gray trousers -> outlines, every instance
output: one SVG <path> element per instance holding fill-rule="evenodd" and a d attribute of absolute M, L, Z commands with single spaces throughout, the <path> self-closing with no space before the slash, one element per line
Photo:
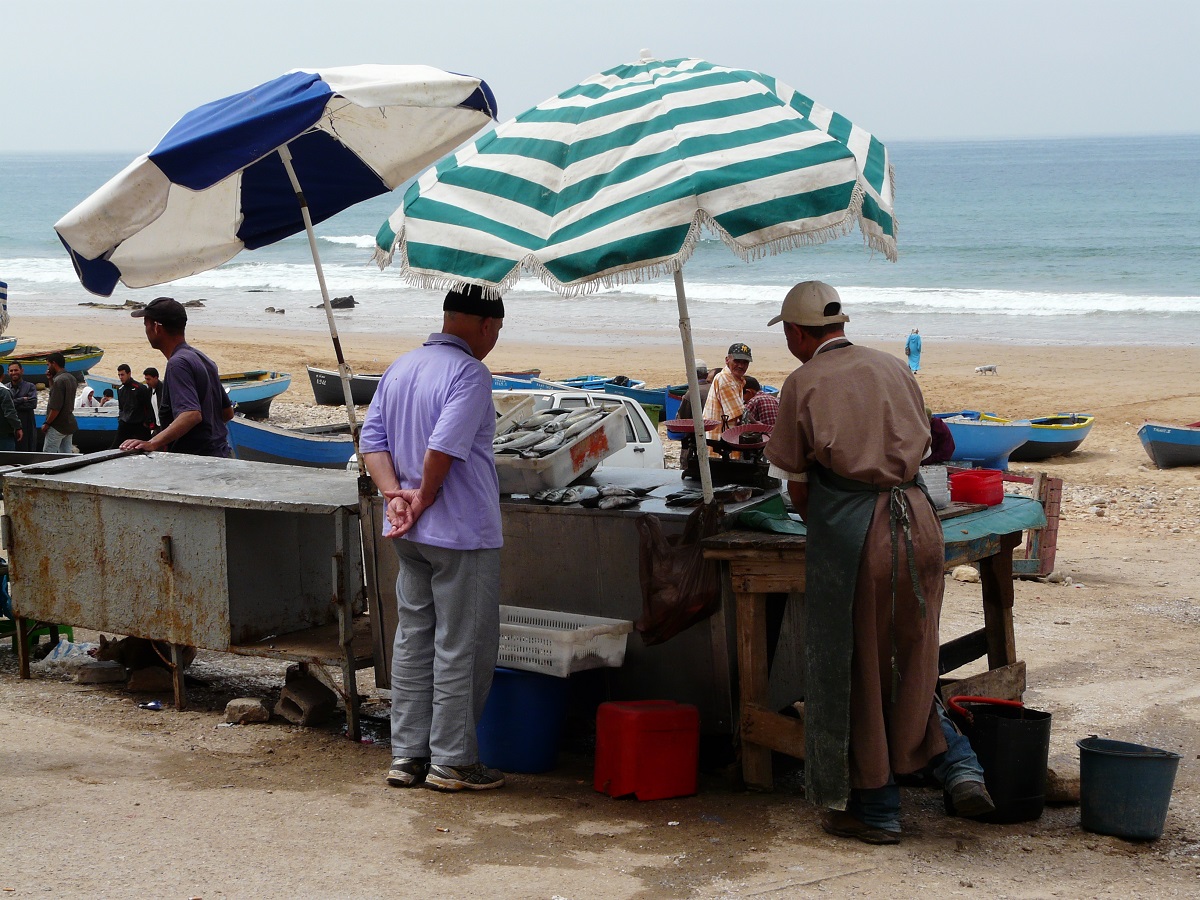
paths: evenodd
<path fill-rule="evenodd" d="M 452 550 L 395 538 L 393 542 L 400 560 L 396 589 L 398 614 L 391 669 L 391 736 L 393 756 L 430 757 L 433 764 L 457 766 L 479 762 L 476 728 L 491 686 L 498 650 L 499 624 L 500 549 Z"/>
<path fill-rule="evenodd" d="M 58 431 L 52 425 L 45 431 L 43 452 L 50 453 L 74 453 L 73 436 L 64 434 Z"/>

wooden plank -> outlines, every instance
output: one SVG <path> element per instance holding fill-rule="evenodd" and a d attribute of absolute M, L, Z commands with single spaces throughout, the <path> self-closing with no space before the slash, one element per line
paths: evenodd
<path fill-rule="evenodd" d="M 957 695 L 990 697 L 1016 700 L 1021 699 L 1026 688 L 1026 665 L 1024 661 L 1018 661 L 1009 665 L 962 679 L 944 682 L 939 689 L 944 700 Z"/>
<path fill-rule="evenodd" d="M 184 646 L 176 643 L 169 643 L 170 663 L 173 688 L 176 709 L 181 710 L 186 709 L 185 665 L 183 660 Z"/>
<path fill-rule="evenodd" d="M 939 651 L 939 674 L 953 671 L 968 663 L 980 658 L 987 653 L 988 647 L 986 629 L 980 629 L 942 644 Z"/>
<path fill-rule="evenodd" d="M 731 582 L 735 591 L 747 593 L 780 593 L 803 592 L 805 588 L 806 565 L 804 559 L 793 559 L 779 561 L 764 560 L 744 561 L 729 561 L 729 569 Z"/>
<path fill-rule="evenodd" d="M 32 621 L 22 616 L 16 615 L 16 633 L 19 673 L 21 679 L 31 679 L 29 635 L 31 630 Z"/>
<path fill-rule="evenodd" d="M 959 565 L 969 564 L 998 552 L 1002 544 L 1000 535 L 989 535 L 969 540 L 953 541 L 953 527 L 946 529 L 945 560 L 945 567 L 949 569 Z"/>
<path fill-rule="evenodd" d="M 800 759 L 805 759 L 805 726 L 802 720 L 761 708 L 752 707 L 742 710 L 742 739 Z"/>
<path fill-rule="evenodd" d="M 740 700 L 739 709 L 744 710 L 765 707 L 768 695 L 768 669 L 766 639 L 766 595 L 761 593 L 736 592 L 737 617 L 736 621 Z M 748 742 L 743 734 L 741 745 L 743 776 L 746 783 L 768 790 L 773 786 L 770 750 L 763 746 Z"/>
<path fill-rule="evenodd" d="M 990 669 L 997 669 L 1016 662 L 1015 636 L 1012 613 L 1014 598 L 1012 570 L 1012 558 L 1013 546 L 1020 536 L 1012 535 L 1013 540 L 1007 542 L 994 554 L 979 560 L 979 567 L 983 599 L 984 624 L 988 645 L 988 663 Z"/>

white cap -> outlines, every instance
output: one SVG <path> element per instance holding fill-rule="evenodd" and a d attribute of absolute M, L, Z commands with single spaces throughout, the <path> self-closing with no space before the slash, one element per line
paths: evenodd
<path fill-rule="evenodd" d="M 819 326 L 849 321 L 849 316 L 843 313 L 839 294 L 831 285 L 817 281 L 807 281 L 795 285 L 787 294 L 782 305 L 781 312 L 767 323 L 769 327 L 782 321 L 804 326 Z"/>

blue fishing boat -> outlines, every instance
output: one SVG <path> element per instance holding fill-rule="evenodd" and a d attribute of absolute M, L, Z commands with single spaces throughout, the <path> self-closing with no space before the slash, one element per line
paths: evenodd
<path fill-rule="evenodd" d="M 355 451 L 348 424 L 314 426 L 291 429 L 283 428 L 237 415 L 228 422 L 229 440 L 237 459 L 319 468 L 345 469 Z"/>
<path fill-rule="evenodd" d="M 118 410 L 114 402 L 104 407 L 76 408 L 72 410 L 78 425 L 78 430 L 73 436 L 73 446 L 82 453 L 93 453 L 111 449 L 115 446 L 118 426 Z M 40 451 L 43 439 L 40 429 L 45 422 L 46 415 L 44 411 L 35 412 L 35 424 L 39 430 L 35 440 L 35 445 Z"/>
<path fill-rule="evenodd" d="M 20 362 L 24 370 L 24 380 L 40 384 L 48 384 L 46 356 L 55 351 L 50 350 L 0 356 L 0 367 L 6 370 L 11 362 Z M 94 366 L 99 364 L 104 352 L 102 348 L 85 345 L 77 345 L 59 350 L 64 355 L 66 364 L 64 368 L 82 382 L 87 372 Z"/>
<path fill-rule="evenodd" d="M 290 387 L 291 374 L 262 370 L 221 374 L 221 383 L 237 407 L 238 412 L 251 417 L 264 418 L 268 416 L 272 400 Z M 100 395 L 105 388 L 118 389 L 120 385 L 119 379 L 96 375 L 87 375 L 87 383 Z"/>
<path fill-rule="evenodd" d="M 1174 425 L 1152 422 L 1146 422 L 1138 431 L 1138 436 L 1144 448 L 1156 467 L 1163 469 L 1181 466 L 1200 466 L 1200 421 L 1187 425 Z"/>
<path fill-rule="evenodd" d="M 1007 471 L 1011 453 L 1031 438 L 1034 430 L 1028 420 L 1001 420 L 997 417 L 987 421 L 979 411 L 966 410 L 958 412 L 939 413 L 935 416 L 942 420 L 950 430 L 955 443 L 954 461 L 972 462 L 980 467 Z"/>
<path fill-rule="evenodd" d="M 1032 436 L 1010 454 L 1009 459 L 1015 462 L 1035 462 L 1071 453 L 1079 447 L 1090 432 L 1094 423 L 1094 416 L 1074 413 L 1061 413 L 1055 416 L 1037 417 L 1028 420 L 1032 427 Z M 1011 422 L 1012 420 L 989 413 L 983 413 L 981 417 L 983 421 Z"/>
<path fill-rule="evenodd" d="M 0 356 L 6 356 L 12 353 L 16 348 L 18 340 L 16 337 L 0 337 Z"/>

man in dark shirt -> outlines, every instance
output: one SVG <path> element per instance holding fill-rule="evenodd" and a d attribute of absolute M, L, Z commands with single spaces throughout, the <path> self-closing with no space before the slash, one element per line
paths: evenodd
<path fill-rule="evenodd" d="M 159 412 L 162 401 L 162 386 L 158 370 L 154 367 L 148 367 L 143 371 L 145 385 L 150 390 L 150 399 L 151 417 L 147 423 L 152 432 L 162 427 L 162 423 Z"/>
<path fill-rule="evenodd" d="M 24 379 L 23 365 L 19 362 L 12 362 L 8 367 L 8 371 L 14 404 L 21 423 L 22 438 L 17 442 L 16 450 L 31 452 L 35 449 L 36 426 L 35 421 L 35 410 L 38 402 L 36 385 Z"/>
<path fill-rule="evenodd" d="M 168 360 L 162 381 L 164 391 L 159 410 L 163 428 L 149 440 L 130 439 L 121 443 L 121 449 L 154 451 L 170 447 L 171 452 L 218 457 L 231 457 L 225 422 L 233 417 L 232 403 L 221 385 L 216 365 L 206 355 L 187 344 L 185 334 L 187 315 L 183 306 L 172 298 L 159 297 L 131 315 L 143 318 L 147 339 L 151 346 L 163 353 Z"/>
<path fill-rule="evenodd" d="M 117 392 L 118 414 L 117 444 L 129 439 L 147 440 L 151 438 L 149 424 L 153 421 L 153 412 L 150 406 L 151 393 L 149 388 L 133 379 L 130 366 L 123 363 L 117 369 L 120 386 Z"/>
<path fill-rule="evenodd" d="M 73 437 L 78 427 L 73 411 L 78 383 L 74 376 L 65 370 L 66 361 L 63 352 L 53 352 L 47 356 L 47 369 L 50 387 L 45 421 L 41 428 L 44 439 L 43 451 L 49 453 L 74 453 Z"/>

